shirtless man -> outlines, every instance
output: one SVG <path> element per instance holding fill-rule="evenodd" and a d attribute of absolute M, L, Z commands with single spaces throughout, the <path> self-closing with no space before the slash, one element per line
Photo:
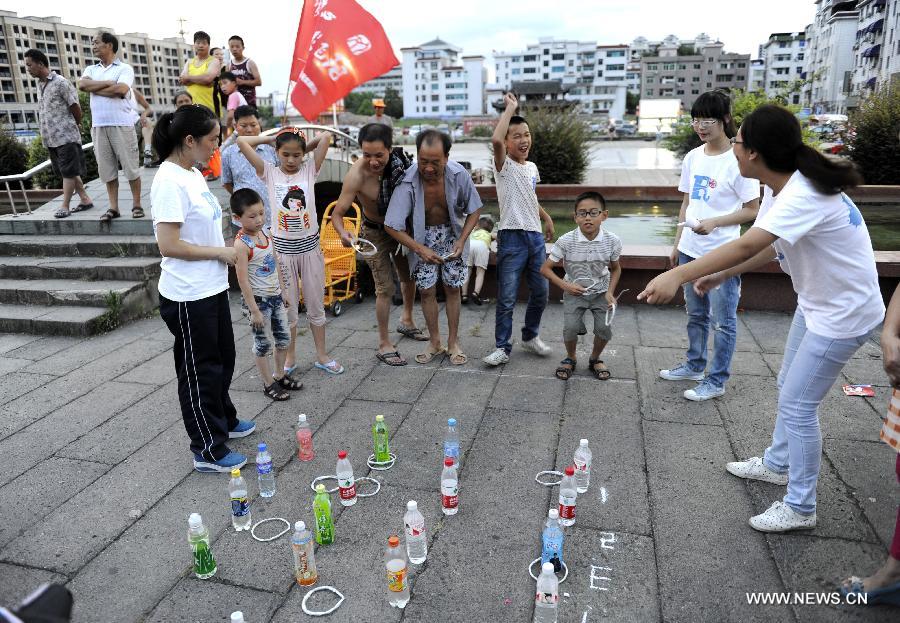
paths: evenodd
<path fill-rule="evenodd" d="M 379 345 L 376 357 L 387 365 L 402 366 L 407 363 L 390 340 L 388 330 L 389 317 L 394 291 L 394 283 L 391 261 L 392 257 L 400 279 L 403 305 L 398 332 L 417 341 L 424 341 L 428 339 L 415 325 L 412 314 L 415 297 L 415 285 L 410 276 L 407 257 L 396 253 L 399 244 L 385 232 L 384 221 L 387 205 L 380 205 L 379 196 L 382 190 L 382 179 L 386 169 L 398 164 L 391 161 L 392 131 L 387 125 L 369 124 L 360 128 L 359 137 L 363 157 L 354 163 L 343 181 L 342 191 L 332 213 L 332 223 L 345 247 L 352 247 L 354 236 L 343 227 L 343 217 L 356 199 L 363 209 L 363 223 L 360 230 L 360 237 L 373 243 L 377 248 L 376 256 L 365 258 L 375 282 L 376 304 L 376 316 L 379 332 Z"/>
<path fill-rule="evenodd" d="M 464 365 L 468 359 L 461 349 L 458 338 L 461 287 L 467 275 L 467 268 L 464 261 L 469 235 L 478 222 L 482 203 L 469 173 L 459 164 L 448 159 L 451 143 L 450 136 L 433 129 L 417 134 L 417 165 L 408 169 L 401 184 L 394 189 L 384 223 L 386 231 L 401 244 L 410 249 L 408 260 L 411 273 L 421 294 L 422 308 L 430 337 L 429 349 L 415 356 L 417 363 L 427 364 L 436 357 L 447 354 L 452 365 Z M 447 350 L 441 345 L 436 288 L 439 275 L 445 291 L 448 328 Z M 412 232 L 406 232 L 408 217 L 412 217 Z"/>

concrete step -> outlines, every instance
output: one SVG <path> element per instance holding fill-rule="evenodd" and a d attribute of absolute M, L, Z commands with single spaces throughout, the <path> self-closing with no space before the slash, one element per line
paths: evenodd
<path fill-rule="evenodd" d="M 143 256 L 148 257 L 159 257 L 159 251 L 155 239 L 152 235 L 132 236 L 87 236 L 65 235 L 28 235 L 22 236 L 0 235 L 0 256 L 11 256 L 53 257 L 66 256 L 127 257 Z"/>
<path fill-rule="evenodd" d="M 107 307 L 114 305 L 114 298 L 118 297 L 119 306 L 123 309 L 133 310 L 139 308 L 149 310 L 155 306 L 156 281 L 147 282 L 137 281 L 86 281 L 71 279 L 42 279 L 38 280 L 18 279 L 0 279 L 0 303 L 23 305 Z"/>
<path fill-rule="evenodd" d="M 0 332 L 49 335 L 84 336 L 96 334 L 113 327 L 106 322 L 108 310 L 104 307 L 64 306 L 12 305 L 0 304 Z"/>
<path fill-rule="evenodd" d="M 55 219 L 52 214 L 59 206 L 52 202 L 29 214 L 21 214 L 16 217 L 8 216 L 0 217 L 0 234 L 31 235 L 68 235 L 93 236 L 152 235 L 153 231 L 149 210 L 145 207 L 145 217 L 137 219 L 130 218 L 130 201 L 124 204 L 122 216 L 107 223 L 101 222 L 99 218 L 105 210 L 93 209 L 62 219 Z"/>
<path fill-rule="evenodd" d="M 108 258 L 98 257 L 58 256 L 44 257 L 22 256 L 0 256 L 0 279 L 24 279 L 33 280 L 42 279 L 77 279 L 87 281 L 102 281 L 106 280 L 127 281 L 145 281 L 159 278 L 161 257 L 112 257 Z"/>

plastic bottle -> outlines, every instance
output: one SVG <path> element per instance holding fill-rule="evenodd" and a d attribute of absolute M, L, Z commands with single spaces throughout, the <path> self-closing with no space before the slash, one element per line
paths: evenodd
<path fill-rule="evenodd" d="M 580 495 L 588 491 L 590 479 L 590 473 L 592 461 L 592 453 L 589 447 L 587 439 L 581 439 L 579 447 L 575 450 L 574 457 L 575 476 L 577 493 Z"/>
<path fill-rule="evenodd" d="M 441 477 L 442 510 L 445 515 L 453 515 L 457 513 L 458 509 L 458 476 L 456 467 L 454 463 L 454 459 L 447 457 L 444 461 L 444 466 Z"/>
<path fill-rule="evenodd" d="M 231 623 L 246 623 L 242 611 L 236 611 L 231 613 L 230 619 Z"/>
<path fill-rule="evenodd" d="M 323 484 L 316 485 L 316 494 L 314 500 L 315 530 L 315 541 L 321 545 L 332 544 L 334 537 L 334 526 L 332 516 L 331 500 Z"/>
<path fill-rule="evenodd" d="M 457 420 L 454 418 L 448 418 L 448 428 L 445 435 L 444 446 L 444 454 L 445 458 L 452 458 L 456 464 L 459 460 L 459 448 L 460 444 L 459 439 L 459 435 L 457 425 Z"/>
<path fill-rule="evenodd" d="M 574 466 L 569 466 L 565 468 L 565 475 L 560 484 L 559 499 L 559 521 L 562 526 L 572 526 L 575 522 L 575 516 L 577 496 L 577 489 L 574 476 Z"/>
<path fill-rule="evenodd" d="M 550 509 L 548 512 L 548 518 L 544 529 L 542 533 L 542 549 L 541 560 L 542 564 L 550 562 L 553 566 L 554 572 L 559 572 L 562 570 L 563 556 L 563 546 L 564 536 L 563 531 L 559 523 L 559 513 L 557 509 Z"/>
<path fill-rule="evenodd" d="M 217 566 L 210 547 L 210 542 L 208 529 L 203 524 L 201 515 L 197 513 L 192 513 L 189 517 L 189 525 L 188 538 L 193 554 L 193 571 L 197 578 L 202 579 L 206 579 L 216 574 Z"/>
<path fill-rule="evenodd" d="M 318 578 L 312 542 L 312 535 L 302 520 L 295 523 L 295 531 L 292 538 L 292 546 L 294 557 L 294 561 L 295 577 L 298 584 L 302 586 L 310 586 L 315 584 Z"/>
<path fill-rule="evenodd" d="M 537 582 L 533 623 L 557 623 L 558 609 L 558 581 L 551 563 L 543 563 L 542 570 Z"/>
<path fill-rule="evenodd" d="M 427 543 L 425 523 L 424 517 L 418 509 L 416 501 L 412 500 L 407 503 L 407 511 L 404 516 L 406 548 L 410 564 L 420 564 L 426 561 L 427 554 Z"/>
<path fill-rule="evenodd" d="M 372 429 L 374 446 L 374 453 L 375 461 L 379 463 L 386 463 L 390 461 L 389 436 L 387 427 L 384 421 L 384 415 L 376 415 L 375 422 Z"/>
<path fill-rule="evenodd" d="M 250 506 L 246 482 L 242 476 L 239 469 L 236 468 L 231 470 L 230 491 L 230 495 L 232 511 L 232 520 L 233 526 L 237 531 L 250 530 L 252 521 Z"/>
<path fill-rule="evenodd" d="M 336 466 L 336 473 L 339 490 L 339 498 L 342 506 L 353 506 L 357 501 L 357 496 L 356 492 L 352 466 L 347 458 L 347 452 L 342 450 L 338 454 L 338 460 Z"/>
<path fill-rule="evenodd" d="M 272 460 L 265 443 L 258 443 L 258 452 L 256 460 L 259 490 L 261 496 L 267 498 L 274 496 L 276 491 L 275 474 L 274 475 Z"/>
<path fill-rule="evenodd" d="M 298 419 L 298 427 L 296 433 L 298 448 L 298 458 L 302 461 L 310 461 L 315 457 L 313 446 L 312 433 L 308 423 L 306 414 L 299 414 Z"/>
<path fill-rule="evenodd" d="M 406 555 L 404 551 L 400 546 L 400 538 L 396 535 L 391 535 L 388 540 L 388 545 L 385 555 L 385 561 L 390 605 L 404 609 L 410 598 L 410 588 Z"/>

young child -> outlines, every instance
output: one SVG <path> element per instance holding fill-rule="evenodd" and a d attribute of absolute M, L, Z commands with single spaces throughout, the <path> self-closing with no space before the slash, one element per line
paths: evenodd
<path fill-rule="evenodd" d="M 270 239 L 263 230 L 265 222 L 265 210 L 262 199 L 254 190 L 246 188 L 235 191 L 230 200 L 232 213 L 242 224 L 235 238 L 236 263 L 235 268 L 245 307 L 249 312 L 254 338 L 253 350 L 266 396 L 277 401 L 287 400 L 291 395 L 285 390 L 296 390 L 302 388 L 302 383 L 284 372 L 283 368 L 290 341 L 287 313 L 287 303 L 282 296 L 277 267 L 277 256 Z M 275 374 L 269 369 L 268 356 L 273 347 L 266 334 L 266 326 L 270 326 L 275 345 Z"/>
<path fill-rule="evenodd" d="M 469 253 L 467 259 L 467 265 L 469 269 L 462 287 L 462 304 L 469 302 L 468 289 L 469 278 L 472 273 L 472 267 L 476 266 L 476 276 L 471 301 L 478 306 L 483 304 L 479 294 L 483 285 L 484 276 L 488 265 L 491 244 L 496 235 L 492 233 L 494 226 L 494 220 L 489 214 L 480 216 L 478 223 L 469 238 Z"/>
<path fill-rule="evenodd" d="M 321 134 L 308 143 L 298 129 L 289 127 L 272 136 L 242 136 L 237 139 L 240 151 L 254 167 L 260 179 L 265 182 L 273 215 L 272 232 L 284 292 L 290 304 L 291 340 L 285 363 L 285 371 L 290 374 L 296 368 L 296 321 L 301 288 L 308 321 L 314 340 L 318 357 L 313 366 L 331 374 L 341 374 L 345 369 L 327 354 L 325 339 L 324 283 L 325 279 L 324 255 L 319 243 L 319 229 L 315 200 L 315 181 L 326 156 L 331 137 L 328 133 Z M 264 161 L 256 151 L 256 146 L 264 143 L 274 143 L 280 165 Z M 303 159 L 309 150 L 313 151 L 312 158 Z"/>
<path fill-rule="evenodd" d="M 247 105 L 246 99 L 237 89 L 237 82 L 234 74 L 226 71 L 221 74 L 219 78 L 219 86 L 223 94 L 227 97 L 226 116 L 226 121 L 227 135 L 233 131 L 235 122 L 234 115 L 236 109 L 240 106 Z"/>
<path fill-rule="evenodd" d="M 575 222 L 579 227 L 559 237 L 541 269 L 541 274 L 564 291 L 564 341 L 567 354 L 556 370 L 556 377 L 562 380 L 568 380 L 576 367 L 576 350 L 578 335 L 585 333 L 584 315 L 587 310 L 593 314 L 594 343 L 588 367 L 597 380 L 609 380 L 610 373 L 600 356 L 612 335 L 611 327 L 607 322 L 607 310 L 616 304 L 614 293 L 621 275 L 620 257 L 622 244 L 618 236 L 601 228 L 609 212 L 600 193 L 589 191 L 578 195 L 575 204 Z M 565 280 L 558 277 L 552 269 L 562 265 L 566 270 Z"/>

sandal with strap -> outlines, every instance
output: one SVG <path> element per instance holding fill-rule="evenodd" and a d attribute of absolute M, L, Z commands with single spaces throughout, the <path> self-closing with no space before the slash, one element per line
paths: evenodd
<path fill-rule="evenodd" d="M 283 389 L 290 390 L 299 390 L 303 387 L 303 383 L 300 381 L 287 374 L 279 378 L 274 378 L 275 383 L 279 384 Z"/>
<path fill-rule="evenodd" d="M 576 360 L 568 357 L 566 357 L 560 362 L 560 366 L 556 370 L 555 374 L 558 379 L 563 380 L 568 380 L 573 373 L 576 365 Z"/>
<path fill-rule="evenodd" d="M 132 218 L 142 218 L 146 215 L 145 214 L 141 206 L 134 206 L 132 209 Z"/>
<path fill-rule="evenodd" d="M 109 223 L 112 220 L 120 217 L 120 212 L 109 209 L 100 217 L 100 221 Z"/>
<path fill-rule="evenodd" d="M 589 359 L 589 369 L 593 374 L 597 380 L 607 380 L 611 377 L 611 373 L 606 367 L 603 360 L 597 359 Z M 598 369 L 596 366 L 598 364 L 603 365 L 603 368 Z"/>
<path fill-rule="evenodd" d="M 264 394 L 273 400 L 278 401 L 283 401 L 290 398 L 290 394 L 279 386 L 279 384 L 276 380 L 270 386 L 264 386 Z"/>

